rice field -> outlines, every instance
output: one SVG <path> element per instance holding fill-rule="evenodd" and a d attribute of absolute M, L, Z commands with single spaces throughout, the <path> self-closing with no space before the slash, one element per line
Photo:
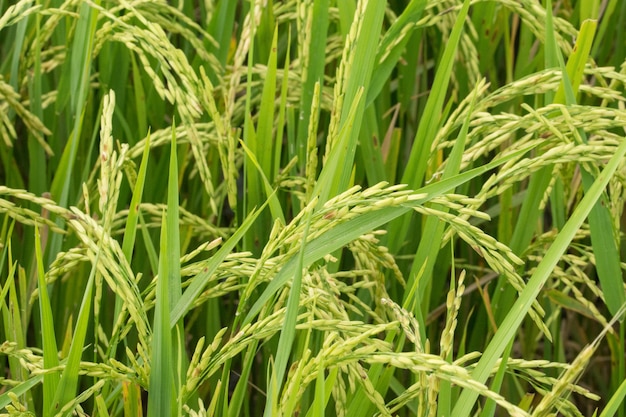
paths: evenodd
<path fill-rule="evenodd" d="M 626 2 L 617 0 L 229 0 L 179 1 L 151 0 L 0 0 L 0 416 L 307 416 L 363 417 L 626 416 L 626 213 L 626 36 Z"/>

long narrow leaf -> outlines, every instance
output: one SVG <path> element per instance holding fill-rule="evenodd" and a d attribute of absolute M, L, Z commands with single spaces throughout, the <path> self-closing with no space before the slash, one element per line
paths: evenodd
<path fill-rule="evenodd" d="M 148 415 L 170 415 L 172 410 L 174 382 L 173 378 L 172 337 L 172 331 L 168 321 L 169 311 L 169 299 L 168 260 L 166 254 L 169 249 L 167 245 L 167 229 L 165 216 L 163 216 L 160 241 L 159 277 L 157 281 L 152 344 L 151 366 L 148 405 Z"/>
<path fill-rule="evenodd" d="M 532 275 L 525 288 L 509 311 L 496 334 L 486 349 L 472 374 L 472 378 L 481 383 L 486 381 L 491 371 L 507 345 L 514 336 L 519 326 L 529 310 L 536 297 L 585 219 L 601 196 L 606 186 L 618 167 L 626 152 L 626 141 L 623 141 L 596 180 L 590 188 L 548 250 Z M 465 417 L 469 415 L 478 396 L 478 392 L 465 389 L 462 393 L 452 413 L 453 416 Z"/>
<path fill-rule="evenodd" d="M 171 312 L 170 321 L 172 328 L 184 315 L 188 311 L 195 300 L 205 287 L 208 279 L 231 252 L 237 244 L 245 235 L 250 227 L 255 221 L 260 213 L 266 206 L 270 200 L 269 198 L 261 207 L 252 212 L 246 217 L 245 221 L 206 264 L 203 272 L 194 277 L 189 285 Z"/>
<path fill-rule="evenodd" d="M 436 130 L 440 123 L 440 119 L 447 90 L 449 84 L 455 56 L 464 26 L 470 4 L 469 0 L 465 0 L 463 6 L 459 12 L 456 22 L 453 28 L 439 64 L 427 102 L 412 146 L 407 165 L 402 177 L 401 183 L 405 183 L 414 189 L 420 187 L 422 183 Z M 389 245 L 392 252 L 396 251 L 404 241 L 410 221 L 410 216 L 406 216 L 393 223 L 390 227 L 389 235 L 392 240 Z"/>
<path fill-rule="evenodd" d="M 331 253 L 364 234 L 412 210 L 412 207 L 423 204 L 431 199 L 451 190 L 469 180 L 529 151 L 529 147 L 513 153 L 504 158 L 494 161 L 485 165 L 433 184 L 428 185 L 415 192 L 419 194 L 425 194 L 425 197 L 406 203 L 402 206 L 385 207 L 380 209 L 362 214 L 339 225 L 324 233 L 307 244 L 303 267 L 307 267 L 327 254 Z M 260 311 L 262 307 L 294 274 L 297 263 L 297 256 L 284 263 L 282 268 L 269 284 L 251 308 L 243 321 L 243 325 L 249 323 Z"/>
<path fill-rule="evenodd" d="M 340 109 L 339 130 L 344 133 L 337 138 L 332 138 L 333 144 L 330 152 L 341 162 L 332 172 L 332 178 L 324 177 L 324 184 L 320 185 L 325 189 L 320 195 L 320 203 L 325 202 L 330 196 L 334 196 L 348 188 L 352 173 L 355 154 L 365 107 L 364 97 L 359 97 L 368 92 L 372 71 L 375 63 L 375 48 L 371 47 L 377 43 L 385 9 L 385 2 L 379 1 L 362 2 L 356 10 L 363 13 L 355 16 L 344 54 L 350 52 L 350 57 L 346 56 L 346 61 L 342 81 L 346 83 L 345 89 L 335 94 L 343 94 L 342 101 L 347 104 Z M 356 33 L 356 40 L 350 37 Z M 361 10 L 364 4 L 365 10 Z M 328 170 L 324 167 L 323 172 Z"/>
<path fill-rule="evenodd" d="M 59 364 L 57 344 L 55 334 L 54 322 L 46 283 L 41 250 L 41 239 L 38 226 L 35 226 L 35 243 L 39 296 L 39 305 L 40 317 L 42 325 L 43 359 L 44 369 L 56 368 Z M 44 393 L 43 400 L 43 413 L 44 417 L 51 416 L 58 410 L 53 409 L 54 399 L 58 386 L 60 377 L 58 371 L 53 371 L 44 374 L 43 389 Z"/>
<path fill-rule="evenodd" d="M 285 316 L 278 344 L 272 378 L 274 384 L 269 386 L 268 399 L 265 409 L 264 417 L 272 417 L 274 408 L 272 401 L 279 394 L 285 372 L 291 352 L 292 344 L 295 337 L 296 327 L 301 291 L 305 249 L 311 218 L 312 212 L 309 211 L 307 217 L 300 250 L 298 254 L 294 273 L 287 301 Z"/>
<path fill-rule="evenodd" d="M 80 366 L 80 362 L 85 345 L 85 339 L 89 325 L 89 320 L 91 312 L 92 294 L 97 268 L 99 261 L 101 248 L 99 246 L 84 293 L 75 328 L 66 364 L 61 376 L 55 395 L 53 403 L 53 408 L 56 412 L 60 410 L 76 396 L 76 391 L 78 387 Z M 63 415 L 67 415 L 73 410 L 67 410 Z"/>
<path fill-rule="evenodd" d="M 297 155 L 300 168 L 303 172 L 306 164 L 306 158 L 307 140 L 311 109 L 316 83 L 323 84 L 323 80 L 326 51 L 326 44 L 329 19 L 329 0 L 314 0 L 313 6 L 309 8 L 313 16 L 306 16 L 310 21 L 310 28 L 304 33 L 306 46 L 309 54 L 305 59 L 307 60 L 307 70 L 304 74 L 306 78 L 303 83 L 299 109 L 299 120 L 296 141 L 293 151 L 290 157 Z"/>
<path fill-rule="evenodd" d="M 623 283 L 620 264 L 620 257 L 613 229 L 613 223 L 605 195 L 602 195 L 589 215 L 589 222 L 592 246 L 596 260 L 597 274 L 601 284 L 607 306 L 611 314 L 615 315 L 626 301 L 626 291 Z M 581 28 L 574 51 L 570 57 L 566 67 L 563 63 L 562 56 L 558 55 L 559 60 L 564 77 L 559 90 L 556 94 L 569 105 L 577 104 L 575 96 L 583 76 L 583 71 L 589 56 L 597 24 L 596 20 L 585 20 Z M 593 183 L 594 177 L 584 165 L 581 170 L 583 189 L 587 192 Z M 578 132 L 583 142 L 587 143 L 586 133 L 580 128 Z M 558 93 L 564 91 L 561 97 Z"/>
<path fill-rule="evenodd" d="M 181 342 L 179 335 L 182 329 L 177 320 L 174 331 L 175 339 L 169 323 L 171 305 L 175 305 L 181 297 L 180 268 L 180 250 L 178 222 L 178 171 L 175 129 L 172 128 L 170 163 L 168 182 L 167 213 L 162 219 L 159 264 L 159 279 L 157 280 L 151 362 L 150 387 L 148 403 L 148 415 L 155 415 L 180 414 L 182 404 L 176 402 L 182 372 L 184 348 Z"/>

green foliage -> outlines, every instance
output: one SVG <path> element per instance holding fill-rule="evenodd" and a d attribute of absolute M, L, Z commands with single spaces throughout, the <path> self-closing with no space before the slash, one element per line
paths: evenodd
<path fill-rule="evenodd" d="M 189 416 L 550 416 L 626 416 L 626 291 L 625 282 L 626 120 L 625 1 L 452 0 L 371 1 L 365 0 L 210 1 L 198 2 L 72 0 L 44 2 L 0 2 L 0 340 L 0 415 Z"/>

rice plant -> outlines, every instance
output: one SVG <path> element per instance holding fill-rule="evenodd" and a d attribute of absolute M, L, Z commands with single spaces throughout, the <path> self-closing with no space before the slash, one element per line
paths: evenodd
<path fill-rule="evenodd" d="M 618 0 L 410 0 L 167 1 L 163 0 L 0 0 L 0 373 L 0 416 L 454 416 L 626 416 L 626 288 L 625 283 L 626 105 L 626 3 Z"/>

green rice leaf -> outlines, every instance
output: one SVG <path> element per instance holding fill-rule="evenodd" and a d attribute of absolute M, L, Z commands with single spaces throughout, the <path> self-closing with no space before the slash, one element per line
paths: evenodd
<path fill-rule="evenodd" d="M 436 130 L 441 122 L 441 114 L 451 76 L 454 60 L 470 5 L 469 0 L 465 0 L 460 10 L 439 64 L 427 102 L 414 141 L 406 168 L 401 183 L 407 183 L 412 188 L 418 188 L 422 183 Z"/>
<path fill-rule="evenodd" d="M 56 368 L 59 364 L 57 344 L 55 334 L 54 320 L 46 283 L 41 248 L 41 240 L 39 227 L 35 224 L 35 244 L 39 297 L 39 311 L 42 327 L 43 355 L 43 365 L 44 369 Z M 54 400 L 59 384 L 60 377 L 58 371 L 52 371 L 45 374 L 43 380 L 43 417 L 53 416 L 58 411 L 54 406 Z"/>
<path fill-rule="evenodd" d="M 312 196 L 319 196 L 319 202 L 322 204 L 338 192 L 339 178 L 336 173 L 339 172 L 340 168 L 346 161 L 346 154 L 347 148 L 341 145 L 337 145 L 331 151 L 323 166 L 314 188 Z M 341 143 L 346 143 L 349 139 L 350 132 L 352 131 L 354 121 L 358 108 L 358 104 L 362 97 L 362 89 L 356 96 L 352 104 L 351 109 L 346 122 L 338 135 L 337 140 Z"/>
<path fill-rule="evenodd" d="M 139 171 L 133 189 L 133 193 L 126 222 L 123 241 L 122 244 L 122 249 L 126 258 L 129 262 L 131 261 L 134 247 L 138 221 L 139 210 L 139 206 L 142 200 L 150 151 L 150 131 L 146 138 Z"/>
<path fill-rule="evenodd" d="M 626 396 L 626 380 L 623 380 L 618 389 L 613 395 L 608 402 L 606 406 L 603 410 L 599 417 L 612 417 L 619 413 L 623 406 Z"/>
<path fill-rule="evenodd" d="M 574 94 L 578 92 L 580 84 L 582 81 L 585 67 L 589 59 L 591 48 L 593 44 L 594 36 L 597 26 L 597 20 L 585 20 L 582 25 L 577 37 L 575 46 L 571 54 L 568 59 L 566 67 L 566 72 L 570 83 L 569 87 Z M 575 104 L 566 100 L 565 93 L 566 84 L 564 80 L 561 84 L 554 98 L 554 103 L 562 103 Z M 562 61 L 559 51 L 554 51 L 560 58 L 557 62 Z"/>
<path fill-rule="evenodd" d="M 326 59 L 326 45 L 329 20 L 329 0 L 314 0 L 312 8 L 307 9 L 311 11 L 312 15 L 306 17 L 311 20 L 310 29 L 304 32 L 304 41 L 308 47 L 308 56 L 302 58 L 306 60 L 306 71 L 302 71 L 306 78 L 303 81 L 302 91 L 299 109 L 299 118 L 296 141 L 294 145 L 294 151 L 290 155 L 290 159 L 297 154 L 300 171 L 303 172 L 306 164 L 306 158 L 307 140 L 311 115 L 311 109 L 316 83 L 323 85 L 324 68 Z"/>
<path fill-rule="evenodd" d="M 262 180 L 266 195 L 268 196 L 267 200 L 269 204 L 269 206 L 273 219 L 279 219 L 284 226 L 285 222 L 285 217 L 283 213 L 282 208 L 278 199 L 271 185 L 261 167 L 254 153 L 241 141 L 240 142 L 241 146 L 252 164 L 257 168 L 259 177 Z"/>
<path fill-rule="evenodd" d="M 402 206 L 394 206 L 381 208 L 360 215 L 336 226 L 307 243 L 303 261 L 303 268 L 307 267 L 324 256 L 335 251 L 364 234 L 412 210 L 412 207 L 421 205 L 433 198 L 447 192 L 477 176 L 482 174 L 508 161 L 526 153 L 531 148 L 527 148 L 510 154 L 506 157 L 489 163 L 482 166 L 426 186 L 416 191 L 417 194 L 425 194 L 425 197 L 406 203 Z M 283 266 L 251 308 L 243 321 L 242 325 L 248 324 L 260 311 L 265 303 L 296 273 L 298 257 L 292 257 Z"/>
<path fill-rule="evenodd" d="M 102 415 L 104 417 L 110 417 L 105 401 L 102 395 L 98 395 L 95 402 L 96 404 L 96 408 L 98 412 L 98 415 Z M 134 414 L 137 415 L 141 415 L 139 414 Z"/>
<path fill-rule="evenodd" d="M 576 233 L 599 199 L 609 181 L 614 174 L 626 152 L 626 141 L 622 141 L 614 155 L 594 182 L 548 250 L 535 270 L 523 291 L 510 309 L 498 330 L 484 352 L 481 358 L 472 374 L 472 378 L 481 383 L 486 381 L 493 367 L 516 332 L 544 284 Z M 452 413 L 453 416 L 465 417 L 469 415 L 478 396 L 477 392 L 464 389 Z"/>
<path fill-rule="evenodd" d="M 440 249 L 445 223 L 434 216 L 429 216 L 426 220 L 422 235 L 430 237 L 420 241 L 411 269 L 403 302 L 404 308 L 413 311 L 421 306 L 427 307 L 428 303 L 423 301 L 425 290 L 432 278 L 432 269 Z M 473 94 L 469 109 L 446 165 L 442 179 L 451 178 L 459 173 L 462 158 L 472 113 L 476 99 L 477 92 Z M 435 205 L 435 209 L 445 212 L 449 211 L 440 205 Z M 426 329 L 424 324 L 420 322 L 422 329 Z"/>
<path fill-rule="evenodd" d="M 366 108 L 372 103 L 383 87 L 404 51 L 409 40 L 416 27 L 416 23 L 420 20 L 427 3 L 427 0 L 411 0 L 402 13 L 392 24 L 383 37 L 377 52 L 376 63 L 372 76 L 371 85 L 366 97 Z"/>
<path fill-rule="evenodd" d="M 400 182 L 408 184 L 410 188 L 416 189 L 422 185 L 431 151 L 431 146 L 435 137 L 436 130 L 440 125 L 443 106 L 451 76 L 454 60 L 470 5 L 469 0 L 465 0 L 460 10 L 438 66 L 434 81 L 419 124 L 404 173 Z M 389 250 L 396 251 L 404 241 L 410 220 L 410 216 L 406 216 L 390 225 L 389 234 L 391 242 Z"/>
<path fill-rule="evenodd" d="M 257 142 L 256 155 L 261 169 L 260 173 L 266 176 L 270 176 L 273 171 L 272 163 L 273 161 L 275 141 L 273 132 L 274 124 L 276 85 L 277 59 L 277 35 L 278 27 L 274 29 L 272 44 L 267 65 L 267 71 L 265 74 L 257 127 L 256 132 Z"/>
<path fill-rule="evenodd" d="M 311 211 L 307 217 L 301 246 L 299 252 L 291 286 L 288 297 L 284 321 L 280 334 L 274 367 L 272 369 L 272 378 L 273 384 L 270 384 L 264 415 L 266 417 L 270 417 L 276 414 L 274 412 L 276 405 L 272 401 L 276 399 L 279 395 L 288 361 L 291 355 L 292 346 L 296 331 L 296 324 L 300 302 L 304 257 L 305 249 L 311 218 Z"/>
<path fill-rule="evenodd" d="M 345 66 L 341 75 L 342 79 L 337 81 L 345 83 L 345 88 L 335 92 L 335 99 L 339 99 L 339 95 L 343 95 L 342 102 L 350 105 L 342 105 L 337 126 L 341 133 L 335 138 L 329 138 L 332 142 L 330 153 L 327 160 L 335 162 L 328 168 L 324 166 L 320 175 L 320 181 L 325 172 L 321 186 L 324 190 L 320 194 L 320 203 L 324 202 L 331 196 L 337 195 L 348 188 L 352 174 L 356 149 L 365 108 L 365 102 L 361 96 L 369 91 L 369 85 L 375 62 L 376 50 L 371 46 L 377 44 L 385 10 L 385 2 L 375 1 L 373 2 L 362 2 L 357 9 L 358 14 L 353 21 L 345 50 L 346 57 Z"/>
<path fill-rule="evenodd" d="M 84 106 L 87 99 L 91 66 L 91 56 L 93 48 L 98 14 L 98 10 L 92 7 L 85 1 L 81 5 L 80 14 L 71 51 L 71 59 L 69 72 L 64 72 L 62 78 L 66 80 L 66 85 L 70 85 L 70 90 L 65 92 L 60 97 L 71 97 L 71 109 L 73 116 L 73 128 L 69 139 L 64 149 L 61 161 L 55 172 L 51 187 L 52 196 L 56 199 L 61 207 L 68 207 L 70 200 L 70 186 L 79 147 L 83 123 L 85 107 Z M 61 248 L 61 236 L 55 233 L 52 237 L 50 244 L 50 259 L 52 259 Z M 57 223 L 60 227 L 63 223 L 62 218 L 58 218 Z M 95 4 L 100 5 L 100 0 L 95 0 Z"/>
<path fill-rule="evenodd" d="M 5 409 L 7 405 L 11 404 L 11 398 L 9 394 L 13 394 L 19 396 L 25 395 L 36 386 L 42 383 L 44 376 L 42 375 L 38 375 L 33 377 L 6 391 L 0 395 L 0 409 Z"/>
<path fill-rule="evenodd" d="M 85 340 L 88 328 L 91 311 L 92 295 L 97 268 L 100 258 L 100 253 L 101 249 L 100 246 L 96 255 L 84 293 L 71 343 L 69 354 L 56 391 L 53 403 L 53 407 L 54 413 L 58 413 L 65 405 L 69 403 L 76 397 L 79 379 L 80 363 L 83 351 L 85 347 Z M 64 411 L 61 415 L 64 416 L 71 414 L 72 409 Z"/>
<path fill-rule="evenodd" d="M 162 220 L 159 266 L 159 277 L 157 281 L 152 343 L 151 366 L 148 403 L 148 415 L 170 415 L 175 407 L 174 383 L 173 374 L 174 364 L 172 355 L 173 351 L 172 331 L 168 321 L 170 296 L 170 283 L 168 277 L 169 260 L 167 254 L 169 249 L 166 220 L 165 214 Z"/>
<path fill-rule="evenodd" d="M 591 234 L 592 246 L 596 260 L 597 274 L 601 284 L 607 306 L 611 314 L 615 315 L 626 302 L 626 293 L 623 282 L 620 264 L 620 257 L 616 241 L 616 237 L 613 232 L 614 226 L 607 204 L 607 195 L 602 195 L 589 214 L 589 223 Z M 585 65 L 588 59 L 597 25 L 596 20 L 587 20 L 583 22 L 574 51 L 568 60 L 567 67 L 563 66 L 562 58 L 559 56 L 564 78 L 559 90 L 565 91 L 563 98 L 568 105 L 572 105 L 576 103 L 575 95 L 582 79 Z M 593 183 L 594 177 L 584 165 L 581 170 L 583 189 L 587 192 Z M 584 130 L 578 129 L 582 142 L 587 144 L 587 138 Z"/>
<path fill-rule="evenodd" d="M 190 309 L 192 304 L 205 287 L 208 279 L 231 252 L 240 240 L 244 237 L 251 225 L 252 225 L 271 199 L 268 199 L 260 208 L 255 210 L 248 215 L 243 223 L 215 254 L 215 255 L 208 260 L 203 269 L 203 272 L 195 276 L 172 310 L 170 318 L 170 325 L 173 327 L 185 314 Z"/>
<path fill-rule="evenodd" d="M 170 309 L 181 298 L 180 265 L 180 255 L 178 193 L 178 165 L 177 158 L 175 128 L 172 128 L 171 150 L 168 183 L 167 211 L 162 220 L 158 278 L 156 288 L 156 293 L 154 321 L 154 330 L 152 344 L 151 368 L 148 404 L 148 415 L 164 415 L 171 414 L 180 415 L 182 406 L 176 399 L 181 381 L 181 376 L 187 371 L 182 369 L 183 363 L 184 348 L 179 335 L 182 329 L 178 320 L 173 324 L 174 333 L 169 325 Z"/>

